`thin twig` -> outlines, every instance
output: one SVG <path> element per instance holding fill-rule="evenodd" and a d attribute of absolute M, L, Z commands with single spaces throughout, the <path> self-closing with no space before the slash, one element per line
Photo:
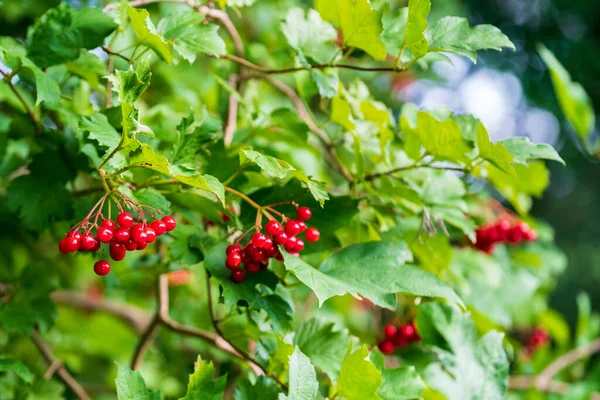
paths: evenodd
<path fill-rule="evenodd" d="M 322 142 L 331 165 L 345 180 L 351 183 L 353 182 L 353 177 L 344 165 L 340 161 L 335 153 L 335 146 L 326 133 L 319 128 L 313 120 L 304 103 L 295 91 L 284 83 L 273 78 L 267 75 L 254 75 L 255 78 L 263 79 L 267 82 L 290 98 L 299 116 L 307 125 L 310 131 Z"/>
<path fill-rule="evenodd" d="M 43 341 L 36 330 L 31 333 L 31 337 L 34 343 L 46 361 L 52 366 L 59 365 L 56 368 L 56 373 L 59 377 L 71 390 L 80 400 L 92 400 L 81 386 L 62 365 L 61 361 L 56 359 L 48 345 Z"/>
<path fill-rule="evenodd" d="M 141 365 L 146 352 L 158 333 L 161 323 L 160 319 L 157 314 L 143 333 L 139 340 L 133 355 L 131 363 L 131 370 L 137 370 Z"/>
<path fill-rule="evenodd" d="M 43 131 L 40 120 L 38 119 L 33 110 L 18 91 L 11 81 L 12 76 L 9 74 L 7 74 L 0 69 L 0 73 L 3 77 L 3 81 L 8 85 L 11 90 L 23 105 L 26 111 L 32 120 L 34 124 L 36 133 L 40 135 Z"/>
<path fill-rule="evenodd" d="M 423 168 L 436 169 L 452 171 L 463 172 L 468 171 L 464 168 L 458 167 L 437 166 L 425 164 L 421 165 L 414 164 L 407 166 L 399 167 L 386 171 L 378 173 L 374 173 L 366 176 L 364 178 L 365 181 L 371 181 L 381 177 L 391 175 L 398 172 L 414 169 Z"/>
<path fill-rule="evenodd" d="M 301 66 L 285 68 L 269 68 L 258 65 L 238 56 L 227 54 L 221 54 L 219 58 L 227 59 L 261 73 L 268 74 L 280 74 L 291 73 L 305 70 L 333 68 L 348 69 L 369 72 L 403 72 L 403 69 L 392 67 L 365 67 L 356 65 L 335 63 L 327 64 L 311 64 L 307 66 Z"/>
<path fill-rule="evenodd" d="M 224 144 L 227 148 L 232 142 L 234 137 L 235 130 L 237 129 L 237 123 L 238 111 L 239 105 L 236 96 L 230 93 L 229 97 L 228 114 L 226 125 L 224 131 Z M 238 88 L 238 82 L 239 80 L 237 74 L 233 74 L 229 76 L 228 81 L 229 85 L 233 88 Z"/>
<path fill-rule="evenodd" d="M 119 57 L 128 62 L 132 61 L 131 60 L 130 58 L 120 53 L 112 51 L 111 49 L 103 45 L 101 46 L 100 46 L 103 51 L 110 55 L 113 55 Z"/>

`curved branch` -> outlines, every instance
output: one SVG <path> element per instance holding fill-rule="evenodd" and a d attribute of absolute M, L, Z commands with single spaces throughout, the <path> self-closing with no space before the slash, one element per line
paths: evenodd
<path fill-rule="evenodd" d="M 82 387 L 70 374 L 62 365 L 61 361 L 56 358 L 49 347 L 41 338 L 36 330 L 31 333 L 31 337 L 34 343 L 46 361 L 50 364 L 50 368 L 53 368 L 61 380 L 70 388 L 73 393 L 75 393 L 80 400 L 91 400 L 91 399 Z"/>
<path fill-rule="evenodd" d="M 3 77 L 3 81 L 8 85 L 11 90 L 23 105 L 27 113 L 30 117 L 34 124 L 36 134 L 41 134 L 43 130 L 42 128 L 41 121 L 38 119 L 33 110 L 18 91 L 11 81 L 11 74 L 7 74 L 0 69 L 0 73 Z"/>

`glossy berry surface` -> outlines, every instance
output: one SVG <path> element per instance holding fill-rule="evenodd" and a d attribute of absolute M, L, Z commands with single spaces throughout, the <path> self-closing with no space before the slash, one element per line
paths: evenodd
<path fill-rule="evenodd" d="M 241 255 L 237 252 L 233 252 L 229 254 L 228 253 L 226 260 L 226 264 L 227 268 L 232 269 L 239 268 L 239 267 L 241 263 L 242 259 Z"/>
<path fill-rule="evenodd" d="M 270 220 L 265 226 L 265 232 L 269 235 L 274 236 L 281 232 L 281 226 L 279 222 L 275 220 Z"/>
<path fill-rule="evenodd" d="M 226 250 L 226 254 L 228 255 L 232 253 L 239 253 L 241 252 L 241 248 L 240 246 L 236 244 L 231 244 L 233 245 L 229 245 Z"/>
<path fill-rule="evenodd" d="M 113 230 L 108 227 L 104 226 L 101 226 L 98 230 L 96 236 L 99 241 L 103 243 L 107 243 L 111 241 L 114 235 L 114 234 Z"/>
<path fill-rule="evenodd" d="M 171 216 L 164 216 L 161 220 L 165 223 L 166 231 L 170 231 L 174 230 L 176 226 L 176 222 L 174 218 Z"/>
<path fill-rule="evenodd" d="M 104 219 L 101 224 L 101 226 L 109 228 L 109 229 L 114 231 L 114 230 L 116 227 L 116 225 L 114 221 L 110 219 Z"/>
<path fill-rule="evenodd" d="M 258 248 L 269 248 L 270 246 L 267 241 L 267 236 L 262 233 L 258 232 L 254 234 L 253 235 L 251 239 L 253 245 Z"/>
<path fill-rule="evenodd" d="M 103 276 L 107 275 L 110 271 L 110 265 L 108 261 L 104 260 L 98 260 L 94 265 L 94 271 L 97 275 L 102 276 Z"/>
<path fill-rule="evenodd" d="M 301 232 L 301 227 L 298 221 L 292 220 L 291 220 L 286 223 L 284 228 L 285 232 L 288 236 L 294 236 Z"/>
<path fill-rule="evenodd" d="M 384 335 L 386 339 L 391 339 L 395 336 L 397 331 L 397 327 L 396 326 L 392 324 L 389 324 L 384 327 Z"/>
<path fill-rule="evenodd" d="M 305 233 L 305 237 L 308 242 L 317 242 L 320 238 L 320 232 L 318 229 L 311 227 L 312 228 L 308 228 Z"/>
<path fill-rule="evenodd" d="M 147 227 L 145 231 L 146 235 L 146 242 L 148 243 L 152 243 L 156 240 L 157 236 L 156 232 L 155 231 L 152 227 Z"/>
<path fill-rule="evenodd" d="M 129 241 L 130 237 L 130 233 L 129 229 L 121 227 L 116 230 L 114 234 L 114 240 L 115 240 L 122 243 Z"/>
<path fill-rule="evenodd" d="M 161 220 L 156 220 L 151 223 L 151 227 L 153 228 L 155 232 L 158 236 L 163 235 L 166 231 L 166 223 Z"/>
<path fill-rule="evenodd" d="M 379 343 L 378 346 L 379 351 L 384 354 L 389 354 L 393 353 L 396 347 L 393 342 L 389 341 L 390 340 L 386 340 L 384 341 Z"/>
<path fill-rule="evenodd" d="M 96 244 L 97 240 L 93 236 L 89 234 L 86 234 L 82 236 L 80 240 L 80 244 L 79 248 L 84 251 L 91 250 Z"/>
<path fill-rule="evenodd" d="M 121 227 L 126 228 L 130 228 L 134 223 L 134 219 L 132 215 L 130 213 L 126 212 L 122 212 L 118 215 L 117 220 L 117 224 Z"/>
<path fill-rule="evenodd" d="M 312 215 L 312 214 L 311 210 L 307 207 L 306 206 L 302 206 L 297 209 L 296 216 L 298 221 L 306 221 L 310 219 Z"/>
<path fill-rule="evenodd" d="M 254 273 L 259 271 L 261 266 L 260 265 L 259 263 L 246 263 L 245 266 L 246 271 L 250 273 Z"/>
<path fill-rule="evenodd" d="M 237 269 L 233 271 L 232 272 L 231 277 L 234 282 L 239 283 L 243 281 L 245 277 L 245 274 L 243 270 L 241 269 Z"/>

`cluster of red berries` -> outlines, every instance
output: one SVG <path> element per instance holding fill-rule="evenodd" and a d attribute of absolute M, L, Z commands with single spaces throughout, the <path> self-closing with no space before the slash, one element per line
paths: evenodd
<path fill-rule="evenodd" d="M 64 238 L 60 240 L 58 247 L 60 252 L 64 254 L 75 252 L 97 252 L 103 243 L 109 243 L 109 256 L 116 261 L 123 260 L 127 251 L 141 250 L 145 249 L 148 243 L 153 243 L 157 237 L 175 228 L 176 222 L 172 216 L 165 216 L 146 225 L 145 217 L 140 221 L 136 222 L 130 213 L 123 211 L 118 215 L 116 224 L 112 219 L 103 219 L 98 227 L 97 222 L 91 223 L 88 217 L 67 234 Z M 102 276 L 110 273 L 110 263 L 105 260 L 100 260 L 95 263 L 94 268 L 95 273 Z M 95 234 L 91 233 L 95 228 Z"/>
<path fill-rule="evenodd" d="M 524 350 L 526 354 L 530 355 L 534 353 L 536 349 L 537 349 L 545 345 L 550 343 L 550 336 L 548 332 L 542 327 L 536 326 L 530 333 L 525 342 Z"/>
<path fill-rule="evenodd" d="M 421 340 L 420 336 L 413 321 L 398 326 L 391 324 L 386 325 L 384 328 L 384 339 L 378 343 L 378 347 L 381 352 L 385 354 L 391 354 L 398 348 L 402 348 Z"/>
<path fill-rule="evenodd" d="M 517 244 L 522 242 L 535 241 L 537 238 L 537 232 L 524 222 L 520 222 L 512 225 L 507 219 L 501 219 L 494 223 L 479 228 L 475 231 L 476 235 L 476 242 L 474 243 L 474 247 L 486 253 L 491 254 L 494 250 L 496 243 L 503 243 Z"/>
<path fill-rule="evenodd" d="M 307 228 L 306 222 L 312 215 L 311 209 L 303 206 L 297 209 L 295 220 L 287 220 L 283 226 L 277 220 L 271 220 L 266 224 L 264 233 L 259 231 L 253 234 L 248 242 L 242 247 L 239 243 L 243 236 L 234 243 L 226 248 L 226 267 L 231 270 L 231 279 L 237 283 L 244 281 L 245 273 L 241 267 L 242 263 L 246 272 L 253 273 L 268 268 L 269 259 L 274 258 L 281 261 L 283 259 L 278 246 L 282 246 L 288 253 L 298 256 L 305 246 L 304 241 L 296 235 L 303 233 L 307 242 L 315 242 L 319 240 L 320 232 L 314 227 Z"/>

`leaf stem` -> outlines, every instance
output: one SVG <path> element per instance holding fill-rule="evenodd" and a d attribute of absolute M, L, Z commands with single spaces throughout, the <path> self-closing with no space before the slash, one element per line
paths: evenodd
<path fill-rule="evenodd" d="M 8 85 L 11 90 L 23 105 L 26 111 L 34 123 L 35 131 L 37 134 L 41 134 L 43 131 L 40 120 L 38 119 L 33 110 L 18 91 L 11 81 L 13 74 L 7 74 L 0 69 L 0 73 L 3 77 L 4 82 Z"/>

